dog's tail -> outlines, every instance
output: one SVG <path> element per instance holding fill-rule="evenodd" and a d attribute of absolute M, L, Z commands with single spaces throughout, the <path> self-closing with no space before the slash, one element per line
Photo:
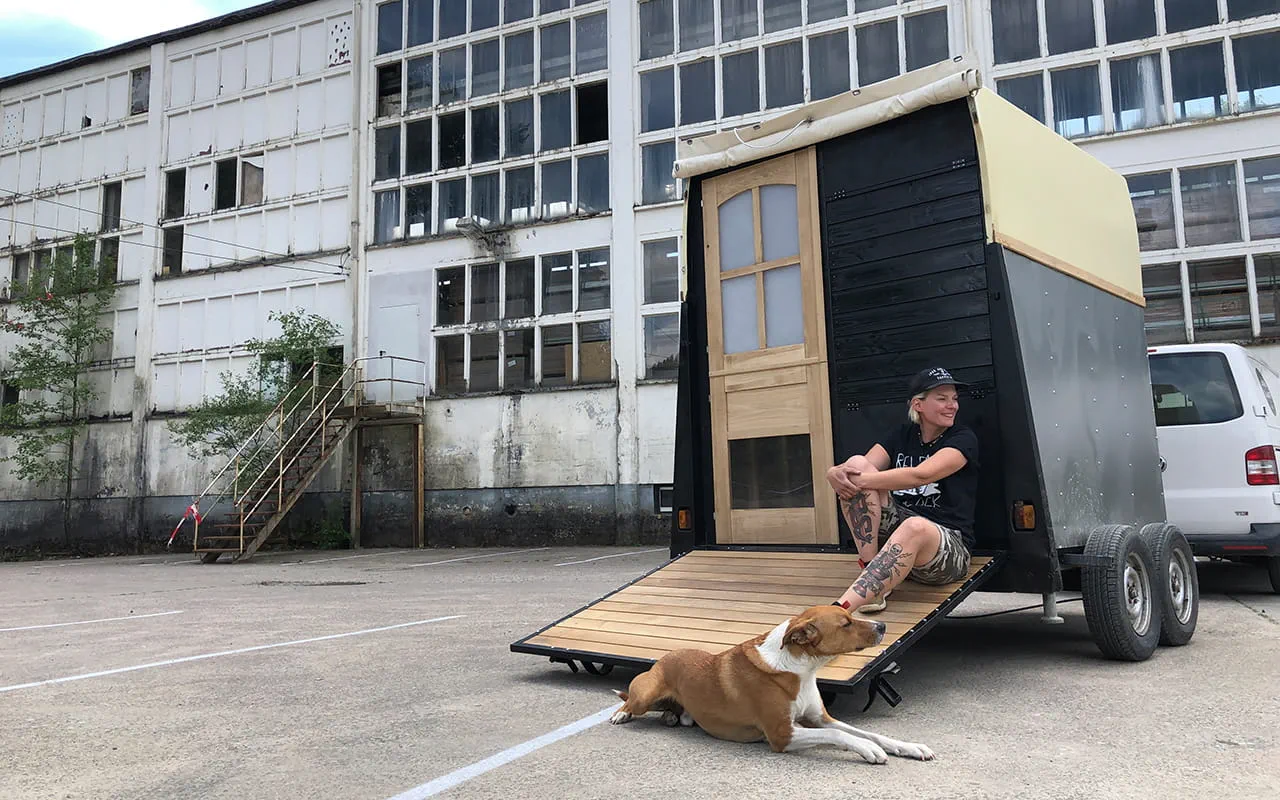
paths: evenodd
<path fill-rule="evenodd" d="M 624 701 L 627 701 L 629 698 L 628 693 L 626 692 L 615 689 L 611 689 L 612 692 Z"/>

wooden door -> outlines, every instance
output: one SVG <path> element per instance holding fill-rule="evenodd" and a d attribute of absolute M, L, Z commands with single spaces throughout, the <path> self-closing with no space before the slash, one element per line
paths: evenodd
<path fill-rule="evenodd" d="M 824 476 L 833 459 L 819 236 L 815 151 L 811 148 L 710 178 L 704 185 L 703 218 L 706 246 L 706 275 L 714 487 L 717 542 L 741 544 L 838 544 L 835 497 Z"/>

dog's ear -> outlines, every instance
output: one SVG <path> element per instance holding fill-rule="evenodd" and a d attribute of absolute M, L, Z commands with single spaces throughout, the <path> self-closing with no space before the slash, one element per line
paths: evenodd
<path fill-rule="evenodd" d="M 785 640 L 788 644 L 805 645 L 813 645 L 822 637 L 816 625 L 811 622 L 807 622 L 801 625 L 795 625 L 787 633 Z"/>

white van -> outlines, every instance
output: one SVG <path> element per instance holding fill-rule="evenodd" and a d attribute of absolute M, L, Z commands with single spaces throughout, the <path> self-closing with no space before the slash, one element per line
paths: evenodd
<path fill-rule="evenodd" d="M 1280 471 L 1277 467 L 1277 452 L 1280 448 L 1280 416 L 1273 391 L 1280 391 L 1280 377 L 1243 347 L 1233 344 L 1199 344 L 1150 347 L 1148 351 L 1167 518 L 1184 532 L 1196 556 L 1215 556 L 1267 566 L 1273 590 L 1280 593 Z"/>

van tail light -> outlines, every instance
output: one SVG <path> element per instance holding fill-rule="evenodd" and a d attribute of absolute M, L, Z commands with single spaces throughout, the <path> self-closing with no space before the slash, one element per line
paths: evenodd
<path fill-rule="evenodd" d="M 1278 471 L 1275 451 L 1273 445 L 1265 445 L 1248 450 L 1245 455 L 1247 481 L 1249 485 L 1280 485 L 1280 471 Z"/>

